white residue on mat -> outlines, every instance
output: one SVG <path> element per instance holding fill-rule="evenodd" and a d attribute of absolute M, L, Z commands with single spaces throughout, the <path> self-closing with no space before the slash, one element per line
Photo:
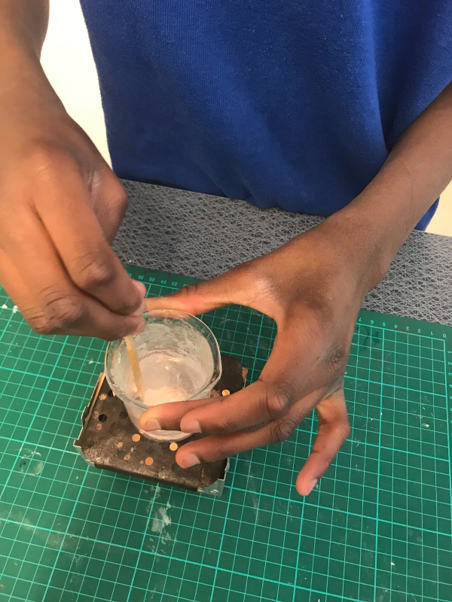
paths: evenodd
<path fill-rule="evenodd" d="M 104 363 L 100 361 L 98 361 L 95 359 L 91 359 L 85 363 L 87 364 L 85 365 L 90 365 L 94 364 L 101 365 Z"/>
<path fill-rule="evenodd" d="M 26 529 L 30 529 L 34 531 L 36 528 L 35 526 L 27 516 L 24 516 L 23 519 L 22 524 L 21 526 Z"/>
<path fill-rule="evenodd" d="M 151 529 L 152 532 L 158 532 L 163 534 L 164 529 L 170 525 L 171 525 L 171 519 L 167 512 L 171 508 L 171 504 L 167 501 L 166 507 L 162 507 L 157 508 L 157 512 L 153 518 Z M 170 538 L 166 533 L 165 536 L 166 538 Z"/>
<path fill-rule="evenodd" d="M 55 549 L 59 549 L 63 541 L 64 535 L 64 534 L 56 532 L 52 532 L 49 536 L 47 540 L 47 546 L 49 546 Z"/>
<path fill-rule="evenodd" d="M 426 428 L 429 428 L 430 425 L 426 423 L 422 423 L 422 426 Z"/>
<path fill-rule="evenodd" d="M 8 307 L 5 303 L 0 307 L 3 309 L 10 309 L 14 315 L 17 311 L 19 311 L 17 305 L 14 305 L 13 308 Z"/>
<path fill-rule="evenodd" d="M 255 514 L 255 520 L 257 524 L 259 521 L 259 496 L 257 486 L 257 482 L 252 472 L 252 468 L 253 468 L 252 464 L 249 460 L 245 460 L 245 465 L 248 471 L 248 478 L 247 483 L 248 489 L 250 493 L 253 506 Z"/>
<path fill-rule="evenodd" d="M 166 506 L 161 506 L 155 509 L 150 531 L 154 534 L 149 537 L 146 546 L 152 553 L 156 553 L 158 549 L 161 553 L 165 549 L 160 547 L 166 544 L 172 545 L 173 538 L 169 532 L 169 528 L 171 524 L 171 518 L 169 515 L 169 509 L 171 508 L 171 504 L 167 501 Z"/>
<path fill-rule="evenodd" d="M 39 452 L 33 450 L 27 449 L 23 449 L 18 466 L 20 472 L 35 475 L 39 475 L 42 471 L 44 462 L 40 461 L 41 455 Z"/>
<path fill-rule="evenodd" d="M 154 502 L 156 500 L 160 497 L 160 486 L 158 483 L 155 487 L 151 487 L 150 494 L 154 493 L 153 497 L 150 500 L 146 507 L 146 512 L 148 513 L 150 512 Z M 149 493 L 149 490 L 145 490 L 145 493 Z M 149 517 L 148 521 L 148 523 L 150 519 Z"/>
<path fill-rule="evenodd" d="M 252 500 L 255 513 L 255 518 L 257 524 L 259 521 L 259 503 L 257 497 L 253 496 L 253 498 Z"/>
<path fill-rule="evenodd" d="M 157 550 L 166 544 L 173 545 L 173 537 L 169 531 L 172 521 L 169 512 L 172 506 L 168 500 L 165 505 L 159 505 L 155 504 L 156 500 L 161 496 L 161 488 L 158 483 L 155 488 L 151 486 L 150 491 L 152 497 L 147 506 L 145 511 L 151 513 L 146 524 L 146 532 L 150 524 L 150 538 L 146 538 L 146 548 L 153 553 L 157 553 Z"/>
<path fill-rule="evenodd" d="M 294 457 L 287 455 L 282 457 L 282 462 L 286 464 L 289 468 L 293 468 Z"/>
<path fill-rule="evenodd" d="M 161 495 L 161 489 L 160 484 L 157 484 L 155 488 L 154 499 L 155 500 L 159 499 Z"/>

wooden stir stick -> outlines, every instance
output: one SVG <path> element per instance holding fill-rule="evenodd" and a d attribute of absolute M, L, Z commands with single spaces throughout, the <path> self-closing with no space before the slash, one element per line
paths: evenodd
<path fill-rule="evenodd" d="M 144 384 L 136 348 L 133 336 L 126 336 L 125 339 L 133 376 L 137 389 L 138 395 L 143 402 L 144 399 Z"/>

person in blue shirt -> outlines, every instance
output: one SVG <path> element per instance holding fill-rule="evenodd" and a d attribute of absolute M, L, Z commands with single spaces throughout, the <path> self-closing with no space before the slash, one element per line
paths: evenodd
<path fill-rule="evenodd" d="M 307 495 L 328 467 L 349 432 L 343 378 L 356 318 L 365 294 L 383 278 L 397 250 L 414 227 L 425 228 L 436 207 L 438 197 L 452 177 L 452 4 L 447 0 L 340 0 L 326 4 L 311 0 L 144 2 L 140 0 L 81 0 L 98 69 L 113 169 L 109 168 L 85 133 L 70 119 L 42 71 L 39 58 L 48 20 L 48 0 L 1 0 L 0 13 L 0 281 L 37 332 L 95 336 L 110 340 L 142 331 L 144 308 L 180 308 L 196 314 L 232 303 L 246 304 L 276 319 L 278 333 L 270 358 L 257 382 L 221 402 L 185 402 L 149 409 L 142 417 L 143 428 L 178 428 L 208 436 L 180 447 L 175 460 L 184 468 L 287 438 L 314 407 L 320 420 L 316 441 L 295 485 L 301 495 Z M 145 287 L 129 278 L 110 246 L 126 207 L 126 195 L 117 176 L 245 200 L 262 208 L 276 206 L 287 210 L 320 214 L 328 219 L 275 251 L 238 267 L 210 281 L 187 288 L 167 298 L 144 300 Z"/>

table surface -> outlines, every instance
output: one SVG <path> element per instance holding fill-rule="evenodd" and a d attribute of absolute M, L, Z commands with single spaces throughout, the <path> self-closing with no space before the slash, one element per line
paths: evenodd
<path fill-rule="evenodd" d="M 321 218 L 282 211 L 278 209 L 261 210 L 245 202 L 139 183 L 126 181 L 125 186 L 129 196 L 129 209 L 114 244 L 115 250 L 124 262 L 154 269 L 205 279 L 216 275 L 238 264 L 268 252 L 319 223 Z M 367 297 L 364 304 L 365 309 L 439 323 L 452 325 L 451 301 L 452 297 L 452 238 L 421 232 L 413 232 L 396 256 L 386 277 Z"/>
<path fill-rule="evenodd" d="M 441 602 L 452 599 L 452 547 L 450 445 L 451 370 L 446 367 L 452 356 L 452 327 L 362 311 L 356 327 L 345 379 L 345 393 L 353 432 L 328 471 L 307 499 L 299 497 L 294 486 L 296 475 L 308 455 L 318 425 L 310 415 L 287 441 L 234 456 L 222 498 L 218 499 L 89 467 L 72 446 L 80 430 L 80 416 L 104 363 L 105 343 L 91 338 L 41 337 L 32 332 L 0 289 L 0 482 L 0 602 L 263 602 L 407 602 Z M 247 308 L 227 307 L 203 317 L 218 338 L 222 351 L 236 355 L 249 370 L 249 381 L 257 379 L 271 349 L 275 328 L 272 320 Z M 129 267 L 130 275 L 146 284 L 150 295 L 162 295 L 187 284 L 188 278 Z M 131 454 L 136 445 L 130 439 L 123 447 Z"/>

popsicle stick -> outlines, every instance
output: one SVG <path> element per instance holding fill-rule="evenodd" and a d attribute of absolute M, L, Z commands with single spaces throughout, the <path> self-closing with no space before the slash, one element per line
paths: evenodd
<path fill-rule="evenodd" d="M 125 339 L 128 353 L 131 365 L 133 377 L 137 388 L 138 395 L 143 401 L 144 397 L 144 385 L 138 357 L 134 339 L 132 336 L 126 336 Z"/>

